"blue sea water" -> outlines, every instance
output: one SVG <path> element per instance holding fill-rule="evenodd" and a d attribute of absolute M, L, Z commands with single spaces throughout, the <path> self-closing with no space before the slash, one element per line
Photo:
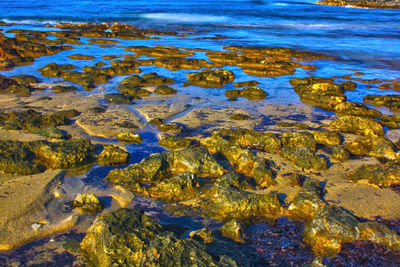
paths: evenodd
<path fill-rule="evenodd" d="M 55 1 L 35 0 L 20 1 L 2 0 L 0 4 L 0 18 L 6 22 L 15 22 L 31 29 L 41 29 L 46 24 L 60 22 L 115 22 L 126 23 L 163 30 L 180 30 L 190 28 L 204 30 L 200 37 L 214 37 L 218 35 L 226 36 L 224 39 L 197 40 L 193 38 L 179 38 L 167 36 L 160 41 L 144 41 L 124 42 L 123 45 L 172 45 L 180 47 L 197 47 L 220 50 L 226 45 L 252 45 L 279 46 L 329 54 L 335 61 L 321 61 L 313 63 L 320 68 L 313 75 L 325 77 L 350 74 L 359 71 L 365 74 L 364 79 L 398 79 L 400 75 L 400 10 L 390 9 L 369 9 L 316 5 L 313 0 L 272 0 L 268 1 L 250 0 L 212 0 L 192 1 L 188 0 L 172 1 L 144 1 L 110 0 L 106 1 L 84 0 L 80 1 L 74 0 Z M 298 98 L 288 83 L 290 77 L 274 78 L 263 78 L 253 77 L 266 85 L 270 101 L 287 103 L 298 102 Z M 86 54 L 90 53 L 98 58 L 106 53 L 111 54 L 124 53 L 123 49 L 103 49 L 96 47 L 79 47 L 52 57 L 60 63 L 81 64 L 76 62 L 66 62 L 65 55 L 80 52 Z M 366 89 L 366 85 L 361 84 L 358 90 L 346 93 L 351 101 L 361 101 L 364 95 L 372 93 L 378 94 L 399 93 L 391 91 L 383 91 L 373 88 Z M 35 61 L 34 65 L 2 73 L 8 75 L 24 73 L 28 71 L 38 75 L 37 69 L 49 63 L 49 58 L 45 57 Z M 164 73 L 184 82 L 185 77 L 164 70 Z M 204 91 L 198 90 L 198 94 L 209 94 L 213 94 L 212 90 Z M 298 70 L 296 76 L 307 76 L 304 71 Z M 249 78 L 239 76 L 237 81 L 245 80 Z M 219 90 L 214 95 L 224 97 Z M 89 62 L 82 62 L 82 67 Z M 105 88 L 112 88 L 112 83 Z M 16 28 L 22 28 L 19 24 Z"/>

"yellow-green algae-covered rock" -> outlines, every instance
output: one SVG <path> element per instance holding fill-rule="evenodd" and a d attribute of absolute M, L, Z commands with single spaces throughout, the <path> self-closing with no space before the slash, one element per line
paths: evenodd
<path fill-rule="evenodd" d="M 317 143 L 322 144 L 329 147 L 332 147 L 336 145 L 340 145 L 342 140 L 339 134 L 335 132 L 325 131 L 312 131 L 311 133 L 313 134 L 314 138 Z"/>
<path fill-rule="evenodd" d="M 364 117 L 377 118 L 382 118 L 382 113 L 376 110 L 369 108 L 365 105 L 361 103 L 350 102 L 346 101 L 335 106 L 335 114 L 338 115 L 343 116 L 348 115 Z"/>
<path fill-rule="evenodd" d="M 363 98 L 364 103 L 372 104 L 376 106 L 384 106 L 391 110 L 393 112 L 400 112 L 400 95 L 368 95 Z"/>
<path fill-rule="evenodd" d="M 214 70 L 204 70 L 200 72 L 186 74 L 190 84 L 199 86 L 204 87 L 213 87 L 222 88 L 225 84 L 233 82 L 235 78 L 234 74 L 231 71 L 223 69 L 216 69 Z"/>
<path fill-rule="evenodd" d="M 188 147 L 191 145 L 191 141 L 182 137 L 174 136 L 165 136 L 159 140 L 159 144 L 169 149 L 174 150 L 183 148 Z"/>
<path fill-rule="evenodd" d="M 232 174 L 230 173 L 221 178 L 221 182 L 216 181 L 213 188 L 208 191 L 205 196 L 204 209 L 210 216 L 224 221 L 235 218 L 247 222 L 251 222 L 276 218 L 282 213 L 282 208 L 277 193 L 260 194 L 252 192 L 244 191 L 244 190 L 249 188 L 250 186 L 246 180 L 242 180 L 237 174 Z"/>
<path fill-rule="evenodd" d="M 222 257 L 215 259 L 205 251 L 205 247 L 198 242 L 192 239 L 179 239 L 171 232 L 165 231 L 159 223 L 155 219 L 145 215 L 142 210 L 134 209 L 121 209 L 108 214 L 98 217 L 87 233 L 81 244 L 81 249 L 88 262 L 88 266 L 97 266 L 101 267 L 116 266 L 222 266 L 237 266 L 233 260 Z"/>
<path fill-rule="evenodd" d="M 232 166 L 235 171 L 243 174 L 249 177 L 253 177 L 258 185 L 262 187 L 267 187 L 275 183 L 272 171 L 270 169 L 266 160 L 257 157 L 248 149 L 242 148 L 239 143 L 234 140 L 229 140 L 228 136 L 228 140 L 219 132 L 214 132 L 211 136 L 207 138 L 201 139 L 201 144 L 205 146 L 212 154 L 221 153 L 229 162 Z"/>
<path fill-rule="evenodd" d="M 289 216 L 297 220 L 309 221 L 321 210 L 328 204 L 323 200 L 324 190 L 321 186 L 319 181 L 312 179 L 306 179 L 302 187 L 302 188 L 293 200 L 288 208 Z"/>
<path fill-rule="evenodd" d="M 73 207 L 80 212 L 83 213 L 93 214 L 101 212 L 103 208 L 102 204 L 98 198 L 94 194 L 90 193 L 81 193 L 83 194 L 78 194 L 72 203 Z"/>
<path fill-rule="evenodd" d="M 400 164 L 396 163 L 389 162 L 384 165 L 378 164 L 365 164 L 361 165 L 358 169 L 349 176 L 350 179 L 354 181 L 362 180 L 366 180 L 370 183 L 380 186 L 386 187 L 400 184 Z"/>
<path fill-rule="evenodd" d="M 386 137 L 363 137 L 357 139 L 354 141 L 345 145 L 346 149 L 353 154 L 358 155 L 368 155 L 374 157 L 392 160 L 397 160 L 398 157 L 394 149 L 394 144 Z"/>
<path fill-rule="evenodd" d="M 367 240 L 389 247 L 395 250 L 400 250 L 400 237 L 396 232 L 381 224 L 370 222 L 362 222 L 355 216 L 333 205 L 334 206 L 328 206 L 321 210 L 307 225 L 304 232 L 304 238 L 305 242 L 312 246 L 313 251 L 319 255 L 328 256 L 336 254 L 340 252 L 343 243 Z"/>
<path fill-rule="evenodd" d="M 342 146 L 338 145 L 332 147 L 331 160 L 333 162 L 343 162 L 348 160 L 350 155 L 349 156 L 349 152 Z"/>
<path fill-rule="evenodd" d="M 45 171 L 47 169 L 58 169 L 73 168 L 89 164 L 95 160 L 95 154 L 94 147 L 89 140 L 75 140 L 56 142 L 55 143 L 44 141 L 21 142 L 5 140 L 6 141 L 0 141 L 0 171 L 5 173 L 23 175 L 38 173 Z"/>
<path fill-rule="evenodd" d="M 199 192 L 200 186 L 197 178 L 194 174 L 187 172 L 183 173 L 180 173 L 170 178 L 168 178 L 159 183 L 157 183 L 156 186 L 148 188 L 149 194 L 152 198 L 161 198 L 168 201 L 182 201 L 191 199 L 195 198 L 199 196 Z"/>
<path fill-rule="evenodd" d="M 97 160 L 100 165 L 113 165 L 126 164 L 128 161 L 130 156 L 129 153 L 116 146 L 110 145 L 104 145 L 103 151 L 98 155 Z"/>
<path fill-rule="evenodd" d="M 227 171 L 216 162 L 204 147 L 188 147 L 174 152 L 166 151 L 161 153 L 153 154 L 146 158 L 141 162 L 136 164 L 132 164 L 126 168 L 122 169 L 113 169 L 108 175 L 106 179 L 113 184 L 123 186 L 132 191 L 143 191 L 139 183 L 148 183 L 153 184 L 158 183 L 178 173 L 188 172 L 205 177 L 220 177 Z"/>
<path fill-rule="evenodd" d="M 243 243 L 245 242 L 244 237 L 245 239 L 244 227 L 240 222 L 239 220 L 235 219 L 231 219 L 226 222 L 219 230 L 220 230 L 223 236 L 231 239 L 237 242 Z"/>
<path fill-rule="evenodd" d="M 309 104 L 313 106 L 318 107 L 329 110 L 334 110 L 335 106 L 341 103 L 346 101 L 343 88 L 339 85 L 333 82 L 333 80 L 325 78 L 293 78 L 289 81 L 298 95 L 299 95 L 302 102 Z"/>
<path fill-rule="evenodd" d="M 267 93 L 262 89 L 256 86 L 250 86 L 240 90 L 228 90 L 225 92 L 225 96 L 230 98 L 231 97 L 245 97 L 246 99 L 253 100 L 261 100 L 266 98 L 267 97 Z"/>
<path fill-rule="evenodd" d="M 357 134 L 361 134 L 367 136 L 373 137 L 380 136 L 384 136 L 385 132 L 381 124 L 377 121 L 373 119 L 366 117 L 353 116 L 347 115 L 349 116 L 344 116 L 340 117 L 332 122 L 330 126 L 340 131 L 345 132 Z"/>
<path fill-rule="evenodd" d="M 281 138 L 283 147 L 297 148 L 306 147 L 310 148 L 313 151 L 317 150 L 316 149 L 316 143 L 317 143 L 314 138 L 313 134 L 312 134 L 308 132 L 289 132 L 282 134 Z"/>
<path fill-rule="evenodd" d="M 300 167 L 308 169 L 321 170 L 326 170 L 327 168 L 327 163 L 325 159 L 317 155 L 316 155 L 314 151 L 308 147 L 298 147 L 300 148 L 285 147 L 282 151 L 282 156 L 290 160 L 291 161 L 296 165 Z"/>

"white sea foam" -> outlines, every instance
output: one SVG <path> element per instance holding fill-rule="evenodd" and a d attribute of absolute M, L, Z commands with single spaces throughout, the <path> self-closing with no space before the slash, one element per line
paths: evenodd
<path fill-rule="evenodd" d="M 68 21 L 60 19 L 61 20 L 50 20 L 32 19 L 0 19 L 0 21 L 4 21 L 6 23 L 13 24 L 17 24 L 36 25 L 45 25 L 49 24 L 52 25 L 56 24 L 60 22 L 67 23 L 85 23 L 82 21 L 83 22 L 75 21 Z"/>
<path fill-rule="evenodd" d="M 195 23 L 207 23 L 224 22 L 228 21 L 229 18 L 225 16 L 221 16 L 203 15 L 199 14 L 181 13 L 144 13 L 146 14 L 141 14 L 140 17 L 148 19 L 159 20 L 175 22 L 179 22 L 184 23 L 182 22 Z"/>

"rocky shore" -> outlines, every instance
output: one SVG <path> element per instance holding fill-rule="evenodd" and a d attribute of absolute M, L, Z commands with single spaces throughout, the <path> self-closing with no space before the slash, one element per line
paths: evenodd
<path fill-rule="evenodd" d="M 0 192 L 0 264 L 7 265 L 57 264 L 99 266 L 219 266 L 312 265 L 360 265 L 368 261 L 383 266 L 400 257 L 400 162 L 400 101 L 397 94 L 365 95 L 363 103 L 353 102 L 345 94 L 367 84 L 385 90 L 400 90 L 399 80 L 364 79 L 358 74 L 330 77 L 316 77 L 313 71 L 318 70 L 318 61 L 335 61 L 328 55 L 279 47 L 227 46 L 220 50 L 164 45 L 121 45 L 126 40 L 155 41 L 165 37 L 194 38 L 192 31 L 164 32 L 120 24 L 72 24 L 60 23 L 41 30 L 12 29 L 0 34 L 0 65 L 3 71 L 34 63 L 39 58 L 59 53 L 78 65 L 50 62 L 37 70 L 41 75 L 0 76 Z M 269 86 L 256 80 L 266 78 L 287 77 L 286 83 L 302 102 L 294 105 L 268 103 Z M 199 89 L 222 92 L 217 100 L 212 100 L 212 94 L 201 97 L 194 94 Z M 126 54 L 107 54 L 109 46 L 119 46 Z M 100 55 L 90 55 L 92 46 L 105 51 Z M 190 93 L 182 93 L 185 88 L 190 88 Z M 382 113 L 383 106 L 390 112 Z"/>

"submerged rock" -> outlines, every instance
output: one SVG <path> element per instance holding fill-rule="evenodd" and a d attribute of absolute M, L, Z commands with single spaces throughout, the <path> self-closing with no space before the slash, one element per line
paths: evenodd
<path fill-rule="evenodd" d="M 334 110 L 335 106 L 347 100 L 346 99 L 343 88 L 339 85 L 333 82 L 333 80 L 325 78 L 292 78 L 290 81 L 291 85 L 293 85 L 296 92 L 300 97 L 301 101 L 310 105 L 328 110 Z"/>
<path fill-rule="evenodd" d="M 377 121 L 373 119 L 367 117 L 349 116 L 342 116 L 337 119 L 330 124 L 330 126 L 340 131 L 345 132 L 357 134 L 361 134 L 367 136 L 373 137 L 380 136 L 384 136 L 385 132 L 381 124 Z"/>
<path fill-rule="evenodd" d="M 132 266 L 237 266 L 232 259 L 229 263 L 222 264 L 227 261 L 222 258 L 215 260 L 205 251 L 205 247 L 198 242 L 192 239 L 179 239 L 171 232 L 164 230 L 160 224 L 154 219 L 145 215 L 143 211 L 135 209 L 120 209 L 112 213 L 100 216 L 89 229 L 88 233 L 83 240 L 81 244 L 81 248 L 88 262 L 88 266 L 111 266 L 115 265 Z"/>
<path fill-rule="evenodd" d="M 244 97 L 250 100 L 261 100 L 266 98 L 267 96 L 266 92 L 262 89 L 256 86 L 250 86 L 240 90 L 228 90 L 225 92 L 225 96 L 230 98 L 235 97 Z"/>
<path fill-rule="evenodd" d="M 376 106 L 383 106 L 387 107 L 390 111 L 395 112 L 400 112 L 400 95 L 368 95 L 363 98 L 364 102 L 368 104 L 372 104 Z"/>
<path fill-rule="evenodd" d="M 83 194 L 78 194 L 72 203 L 73 207 L 77 210 L 82 213 L 94 214 L 98 213 L 102 211 L 103 207 L 100 201 L 94 194 L 90 193 L 81 193 Z"/>
<path fill-rule="evenodd" d="M 199 86 L 204 87 L 213 87 L 222 88 L 225 84 L 233 82 L 235 78 L 234 74 L 231 71 L 223 69 L 217 69 L 215 70 L 204 70 L 200 72 L 196 73 L 190 73 L 186 74 L 190 84 Z"/>

